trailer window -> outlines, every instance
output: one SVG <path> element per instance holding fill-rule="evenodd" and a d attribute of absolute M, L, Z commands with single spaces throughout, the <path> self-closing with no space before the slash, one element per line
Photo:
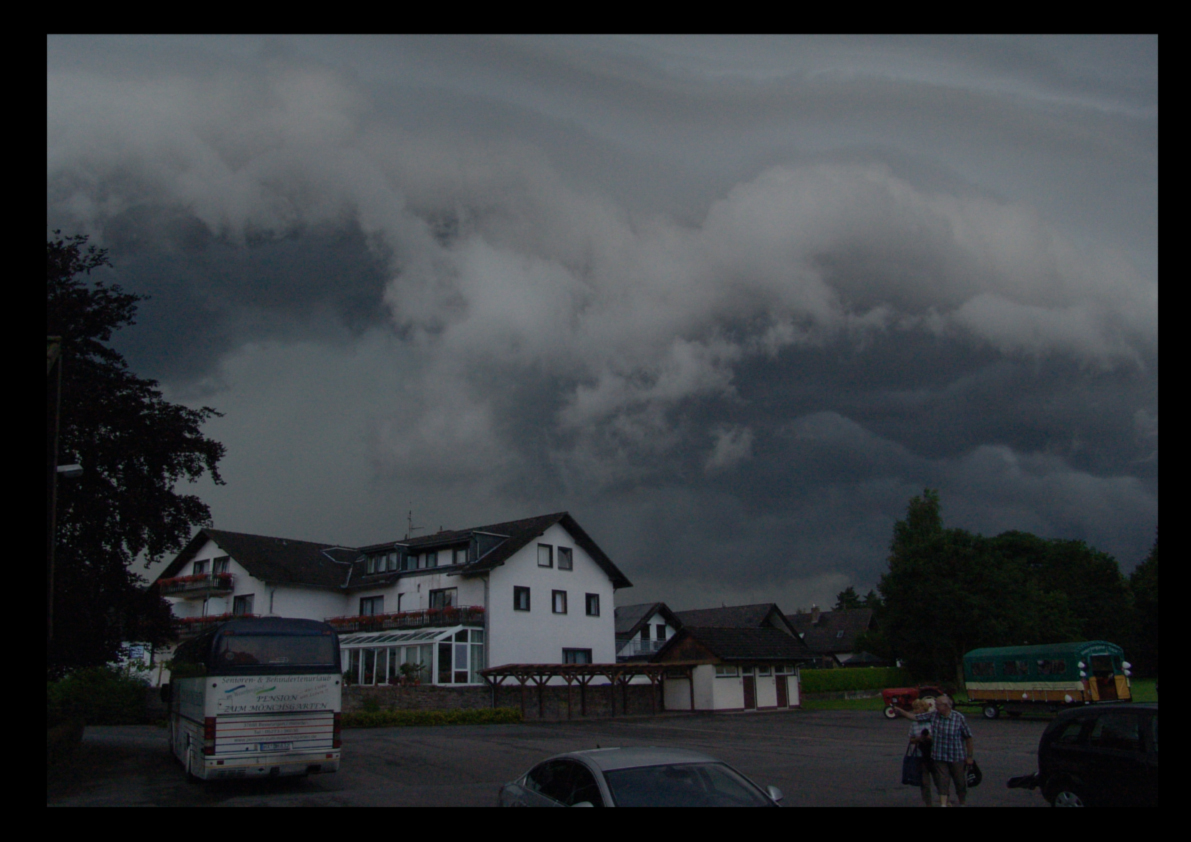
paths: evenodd
<path fill-rule="evenodd" d="M 1008 660 L 1003 663 L 1003 674 L 1006 676 L 1024 676 L 1028 675 L 1029 667 L 1029 662 L 1024 660 Z"/>
<path fill-rule="evenodd" d="M 995 676 L 995 663 L 991 661 L 986 662 L 973 662 L 971 665 L 971 670 L 973 677 L 990 677 Z"/>
<path fill-rule="evenodd" d="M 1039 673 L 1043 675 L 1060 675 L 1065 674 L 1067 670 L 1065 660 L 1039 660 Z"/>

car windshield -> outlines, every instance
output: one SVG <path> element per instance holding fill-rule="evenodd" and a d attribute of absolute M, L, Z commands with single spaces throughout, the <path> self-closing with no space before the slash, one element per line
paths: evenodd
<path fill-rule="evenodd" d="M 740 775 L 725 765 L 718 763 L 664 765 L 623 769 L 605 772 L 605 778 L 616 805 L 622 807 L 655 806 L 693 807 L 704 806 L 771 806 L 772 802 Z"/>

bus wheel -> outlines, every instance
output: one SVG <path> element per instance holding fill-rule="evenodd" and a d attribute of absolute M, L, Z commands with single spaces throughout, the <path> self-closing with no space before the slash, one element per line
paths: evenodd
<path fill-rule="evenodd" d="M 995 705 L 986 705 L 982 712 L 985 719 L 996 719 L 999 715 L 999 708 Z"/>

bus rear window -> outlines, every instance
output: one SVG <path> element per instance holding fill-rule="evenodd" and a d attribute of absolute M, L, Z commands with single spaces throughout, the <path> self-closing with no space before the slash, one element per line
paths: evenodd
<path fill-rule="evenodd" d="M 336 663 L 336 639 L 332 636 L 227 635 L 220 637 L 214 663 L 222 667 L 255 666 L 296 667 L 333 667 Z"/>

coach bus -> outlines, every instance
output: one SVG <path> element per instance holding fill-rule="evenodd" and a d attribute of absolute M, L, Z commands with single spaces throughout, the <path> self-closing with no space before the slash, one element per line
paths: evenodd
<path fill-rule="evenodd" d="M 967 653 L 963 660 L 964 677 L 969 704 L 980 705 L 986 718 L 996 718 L 1003 710 L 1012 715 L 1039 708 L 1055 710 L 1061 707 L 1108 701 L 1131 701 L 1130 667 L 1120 646 L 1106 641 L 1084 641 L 1068 643 L 976 649 Z"/>
<path fill-rule="evenodd" d="M 171 751 L 184 766 L 189 781 L 336 772 L 339 768 L 342 677 L 338 636 L 331 626 L 318 621 L 280 618 L 235 618 L 179 645 L 170 663 L 171 680 L 163 692 L 169 703 L 168 735 Z"/>

